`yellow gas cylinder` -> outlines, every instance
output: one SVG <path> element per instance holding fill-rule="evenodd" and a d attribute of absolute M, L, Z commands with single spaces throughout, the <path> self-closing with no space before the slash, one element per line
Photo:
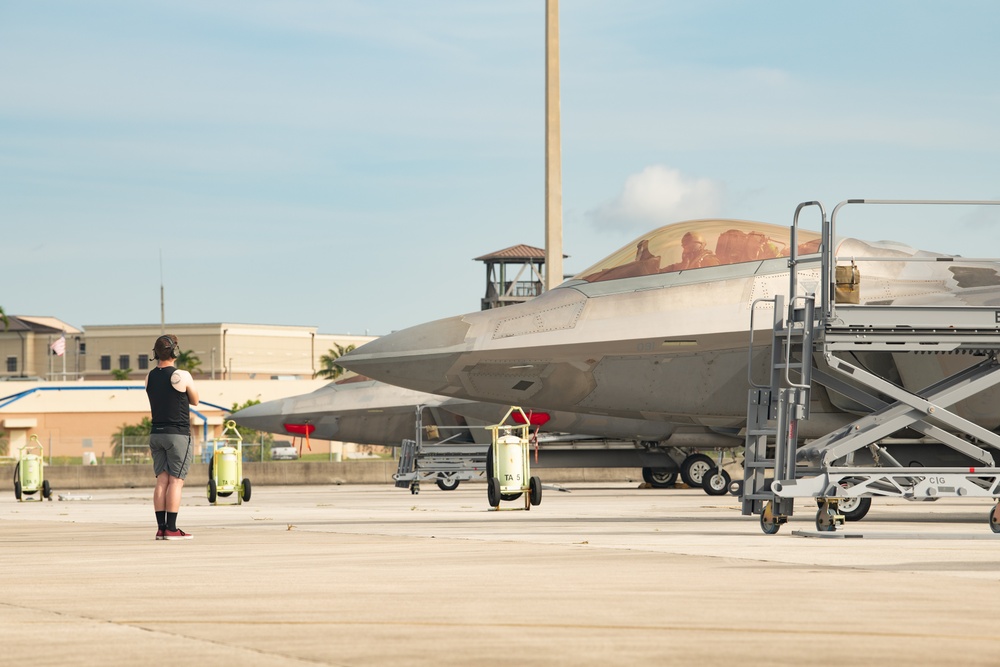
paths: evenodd
<path fill-rule="evenodd" d="M 41 468 L 42 462 L 41 458 L 33 454 L 23 454 L 21 462 L 20 478 L 22 490 L 30 492 L 38 490 L 41 485 Z"/>
<path fill-rule="evenodd" d="M 497 439 L 497 460 L 498 468 L 496 473 L 503 491 L 512 490 L 520 491 L 526 484 L 524 477 L 524 453 L 525 449 L 521 438 L 514 435 L 505 435 Z"/>
<path fill-rule="evenodd" d="M 232 447 L 222 447 L 217 452 L 217 468 L 216 472 L 218 483 L 218 489 L 221 491 L 230 491 L 236 488 L 238 484 L 237 456 L 236 449 Z"/>

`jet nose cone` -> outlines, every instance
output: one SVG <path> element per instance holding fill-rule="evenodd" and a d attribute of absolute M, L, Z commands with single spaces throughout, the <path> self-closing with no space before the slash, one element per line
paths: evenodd
<path fill-rule="evenodd" d="M 434 393 L 446 384 L 445 376 L 458 357 L 472 346 L 465 341 L 470 325 L 463 316 L 458 316 L 411 327 L 379 338 L 356 349 L 338 360 L 339 364 L 350 370 L 377 380 L 407 388 Z"/>
<path fill-rule="evenodd" d="M 282 425 L 281 401 L 271 401 L 246 407 L 232 414 L 231 417 L 239 426 L 267 432 L 275 432 L 280 430 Z"/>

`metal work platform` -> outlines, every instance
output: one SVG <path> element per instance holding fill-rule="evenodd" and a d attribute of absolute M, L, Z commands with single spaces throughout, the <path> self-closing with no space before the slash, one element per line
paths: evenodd
<path fill-rule="evenodd" d="M 891 496 L 924 501 L 950 497 L 1000 497 L 1000 472 L 993 455 L 1000 453 L 1000 435 L 958 414 L 954 406 L 964 400 L 978 398 L 1000 385 L 1000 306 L 969 305 L 945 293 L 931 305 L 895 305 L 888 279 L 886 299 L 859 302 L 860 287 L 865 281 L 865 263 L 932 263 L 924 272 L 930 284 L 947 269 L 957 283 L 975 285 L 982 303 L 1000 303 L 1000 260 L 887 253 L 886 257 L 837 257 L 836 216 L 846 205 L 999 205 L 1000 201 L 872 200 L 841 201 L 828 218 L 820 202 L 805 202 L 797 207 L 791 229 L 788 295 L 756 300 L 751 307 L 750 348 L 753 352 L 754 315 L 759 303 L 773 303 L 773 329 L 769 380 L 758 384 L 751 375 L 745 439 L 743 515 L 759 514 L 763 532 L 774 535 L 793 513 L 795 498 L 807 498 L 818 507 L 816 529 L 833 532 L 847 520 L 858 520 L 867 513 L 872 497 Z M 811 393 L 818 385 L 852 403 L 857 419 L 806 443 L 798 437 L 798 422 L 810 419 Z M 894 371 L 907 355 L 974 354 L 974 359 L 917 390 L 908 389 Z M 818 254 L 799 256 L 797 237 L 800 212 L 809 207 L 818 207 L 823 227 Z M 806 270 L 815 279 L 818 262 L 819 294 L 798 289 Z M 930 464 L 898 458 L 921 446 Z M 1000 532 L 1000 503 L 988 513 L 992 532 Z M 882 360 L 866 367 L 859 358 Z"/>

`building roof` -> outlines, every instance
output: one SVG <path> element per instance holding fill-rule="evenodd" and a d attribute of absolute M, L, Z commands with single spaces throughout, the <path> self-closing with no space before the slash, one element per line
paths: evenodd
<path fill-rule="evenodd" d="M 9 330 L 13 331 L 22 330 L 33 331 L 37 333 L 56 333 L 77 334 L 81 333 L 81 331 L 57 318 L 46 316 L 22 316 L 8 316 L 10 323 Z"/>
<path fill-rule="evenodd" d="M 508 247 L 508 248 L 475 258 L 474 261 L 509 260 L 519 260 L 523 261 L 532 260 L 540 260 L 544 263 L 545 253 L 544 249 L 522 244 Z M 568 256 L 564 255 L 564 258 Z"/>

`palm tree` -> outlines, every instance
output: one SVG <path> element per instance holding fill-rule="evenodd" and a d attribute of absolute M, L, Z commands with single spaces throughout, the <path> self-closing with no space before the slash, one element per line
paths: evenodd
<path fill-rule="evenodd" d="M 175 362 L 176 367 L 181 370 L 185 370 L 189 372 L 194 373 L 198 370 L 202 363 L 199 357 L 191 350 L 185 350 L 179 352 Z"/>
<path fill-rule="evenodd" d="M 336 360 L 357 348 L 353 343 L 345 347 L 334 342 L 335 349 L 328 350 L 328 353 L 321 356 L 320 361 L 322 368 L 314 374 L 314 377 L 321 377 L 331 379 L 336 379 L 346 372 L 344 368 L 336 363 Z"/>
<path fill-rule="evenodd" d="M 114 379 L 121 381 L 128 380 L 128 376 L 132 371 L 131 367 L 126 369 L 112 369 L 111 372 Z"/>

